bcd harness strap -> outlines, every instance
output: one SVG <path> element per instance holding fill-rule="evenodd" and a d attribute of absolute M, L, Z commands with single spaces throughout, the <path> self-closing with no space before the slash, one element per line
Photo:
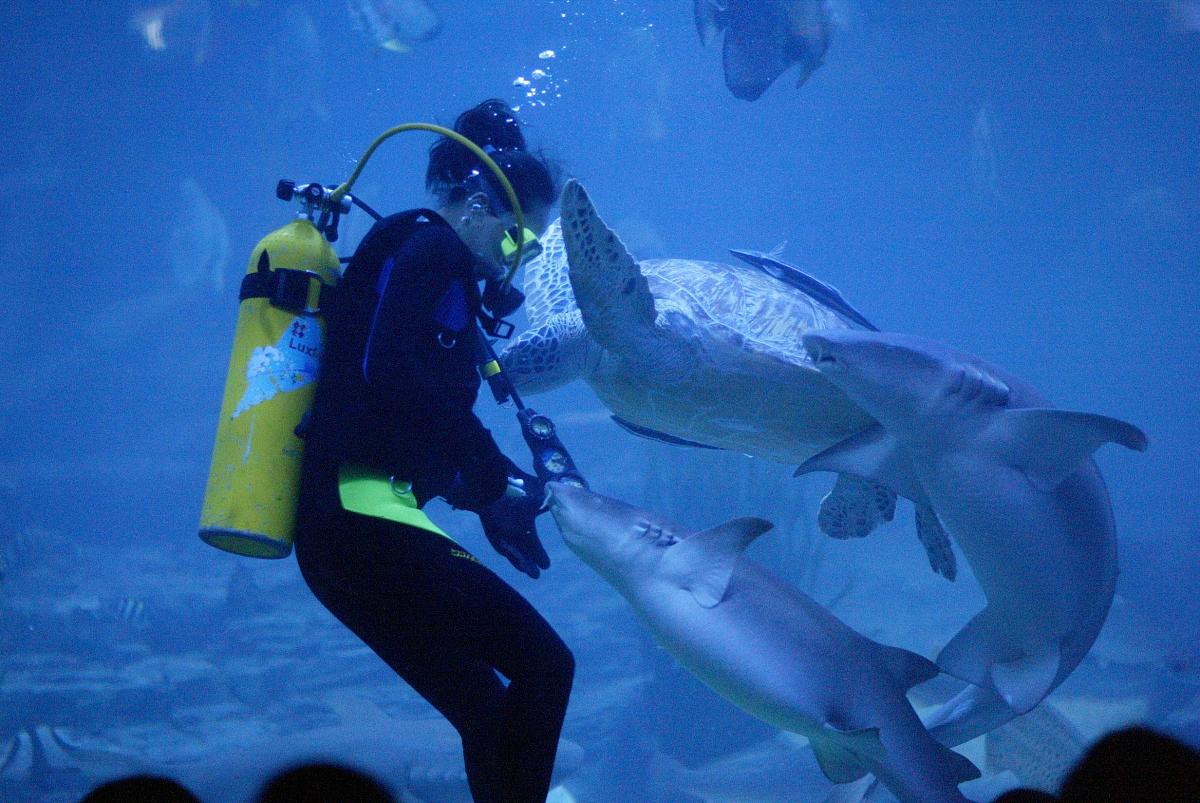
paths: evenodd
<path fill-rule="evenodd" d="M 339 469 L 339 495 L 343 509 L 359 514 L 393 521 L 440 535 L 454 541 L 452 537 L 443 531 L 421 510 L 408 482 L 400 481 L 382 472 L 346 462 Z"/>
<path fill-rule="evenodd" d="M 318 314 L 327 309 L 339 293 L 352 291 L 324 283 L 317 273 L 303 269 L 271 268 L 269 253 L 265 249 L 259 256 L 256 270 L 245 275 L 240 286 L 239 300 L 250 298 L 267 298 L 271 305 L 294 313 Z M 426 209 L 418 209 L 387 219 L 387 227 L 378 234 L 384 247 L 402 242 L 422 225 L 448 225 L 438 214 Z M 375 281 L 369 277 L 353 277 L 365 279 L 364 286 L 374 287 Z"/>
<path fill-rule="evenodd" d="M 272 306 L 295 313 L 320 313 L 323 301 L 328 304 L 329 296 L 336 288 L 324 283 L 319 275 L 312 271 L 282 268 L 271 269 L 268 253 L 264 250 L 260 255 L 256 270 L 245 275 L 240 286 L 239 301 L 251 298 L 266 298 Z"/>

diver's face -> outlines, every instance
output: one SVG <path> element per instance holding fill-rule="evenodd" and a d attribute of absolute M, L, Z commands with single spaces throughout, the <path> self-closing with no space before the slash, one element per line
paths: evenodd
<path fill-rule="evenodd" d="M 501 248 L 501 243 L 507 230 L 517 224 L 513 212 L 504 211 L 497 215 L 485 193 L 479 192 L 468 197 L 450 218 L 456 231 L 467 246 L 477 256 L 476 275 L 478 279 L 496 278 L 504 273 L 508 267 Z M 543 207 L 524 210 L 526 226 L 536 232 L 543 232 L 546 226 L 549 210 Z"/>

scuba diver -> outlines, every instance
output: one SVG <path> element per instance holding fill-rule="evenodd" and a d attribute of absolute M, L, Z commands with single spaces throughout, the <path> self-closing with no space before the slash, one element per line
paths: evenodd
<path fill-rule="evenodd" d="M 524 298 L 499 280 L 515 215 L 495 178 L 466 147 L 443 136 L 431 149 L 425 183 L 441 204 L 438 212 L 420 209 L 389 216 L 374 224 L 350 260 L 326 319 L 328 331 L 311 417 L 303 424 L 305 444 L 294 547 L 303 577 L 319 601 L 455 726 L 460 734 L 471 793 L 478 803 L 541 803 L 545 800 L 574 673 L 574 656 L 557 634 L 528 601 L 428 519 L 421 508 L 435 496 L 478 515 L 489 543 L 518 569 L 534 579 L 550 565 L 534 524 L 545 494 L 541 480 L 521 470 L 502 453 L 472 410 L 481 382 L 477 368 L 482 337 L 476 321 L 483 305 L 498 317 L 513 311 Z M 454 129 L 481 147 L 504 170 L 534 231 L 542 231 L 557 196 L 554 173 L 545 159 L 528 151 L 520 126 L 502 100 L 488 100 L 460 115 Z"/>

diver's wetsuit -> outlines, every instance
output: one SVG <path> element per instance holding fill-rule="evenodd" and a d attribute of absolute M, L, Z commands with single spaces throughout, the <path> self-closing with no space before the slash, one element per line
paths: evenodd
<path fill-rule="evenodd" d="M 318 599 L 454 725 L 461 735 L 471 792 L 479 803 L 543 803 L 575 669 L 572 654 L 554 631 L 527 601 L 462 547 L 436 533 L 342 509 L 338 489 L 338 466 L 347 461 L 411 481 L 419 502 L 454 491 L 456 505 L 476 510 L 499 498 L 505 489 L 509 463 L 472 410 L 480 384 L 469 335 L 479 303 L 469 250 L 447 224 L 431 211 L 394 215 L 375 225 L 355 254 L 328 315 L 328 334 L 312 417 L 308 426 L 295 547 L 301 573 Z"/>

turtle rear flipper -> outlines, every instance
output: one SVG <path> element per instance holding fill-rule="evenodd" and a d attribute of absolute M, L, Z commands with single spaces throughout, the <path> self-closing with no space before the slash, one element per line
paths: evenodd
<path fill-rule="evenodd" d="M 915 503 L 915 521 L 918 538 L 925 549 L 930 565 L 934 572 L 941 575 L 950 581 L 954 581 L 957 574 L 956 559 L 949 536 L 944 529 L 931 505 Z"/>
<path fill-rule="evenodd" d="M 897 495 L 886 487 L 850 474 L 839 474 L 834 487 L 821 501 L 818 519 L 820 530 L 831 537 L 839 539 L 860 538 L 867 536 L 882 522 L 893 520 Z"/>

